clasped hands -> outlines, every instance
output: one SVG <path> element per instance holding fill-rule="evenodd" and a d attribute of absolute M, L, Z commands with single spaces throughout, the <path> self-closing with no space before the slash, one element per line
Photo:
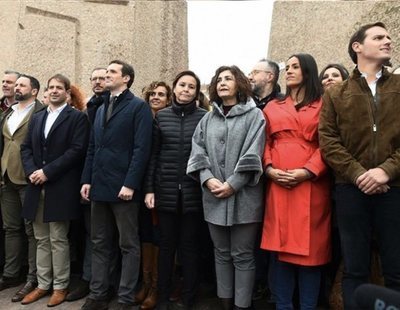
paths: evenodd
<path fill-rule="evenodd" d="M 216 198 L 227 198 L 234 194 L 234 190 L 230 185 L 229 183 L 225 182 L 221 182 L 219 179 L 215 178 L 209 178 L 205 183 L 206 186 Z"/>
<path fill-rule="evenodd" d="M 44 174 L 43 169 L 39 169 L 35 171 L 29 176 L 29 178 L 30 182 L 35 185 L 40 185 L 47 181 L 48 179 L 46 175 Z"/>
<path fill-rule="evenodd" d="M 287 170 L 276 169 L 269 166 L 266 171 L 266 175 L 274 182 L 279 185 L 288 189 L 290 189 L 294 187 L 300 183 L 313 177 L 313 174 L 306 169 L 302 168 Z"/>
<path fill-rule="evenodd" d="M 369 195 L 385 193 L 391 188 L 387 184 L 389 177 L 387 173 L 383 169 L 379 168 L 370 169 L 361 175 L 356 179 L 356 184 L 360 190 L 364 193 Z"/>

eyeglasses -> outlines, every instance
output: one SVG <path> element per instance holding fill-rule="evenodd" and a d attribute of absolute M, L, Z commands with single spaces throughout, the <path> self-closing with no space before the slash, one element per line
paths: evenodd
<path fill-rule="evenodd" d="M 149 96 L 152 96 L 153 97 L 157 95 L 159 97 L 166 97 L 166 93 L 162 92 L 151 92 L 150 91 Z"/>
<path fill-rule="evenodd" d="M 105 77 L 94 77 L 90 79 L 93 83 L 94 82 L 98 80 L 101 81 L 105 81 Z"/>
<path fill-rule="evenodd" d="M 249 77 L 250 75 L 252 76 L 256 75 L 261 72 L 269 73 L 273 74 L 273 72 L 265 70 L 253 70 L 249 73 Z"/>

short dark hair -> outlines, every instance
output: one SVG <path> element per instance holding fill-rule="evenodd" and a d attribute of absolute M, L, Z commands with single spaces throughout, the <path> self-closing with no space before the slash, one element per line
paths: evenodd
<path fill-rule="evenodd" d="M 343 81 L 347 79 L 349 77 L 349 73 L 347 69 L 342 65 L 337 63 L 330 63 L 322 69 L 319 75 L 319 81 L 322 85 L 322 81 L 326 70 L 333 68 L 337 69 L 339 71 Z"/>
<path fill-rule="evenodd" d="M 351 37 L 349 41 L 348 48 L 348 52 L 353 62 L 353 63 L 357 64 L 357 53 L 354 51 L 352 46 L 354 42 L 358 42 L 362 44 L 364 42 L 366 35 L 366 31 L 371 28 L 376 27 L 380 27 L 386 29 L 386 27 L 384 23 L 380 22 L 376 22 L 376 23 L 367 24 L 360 27 Z"/>
<path fill-rule="evenodd" d="M 135 75 L 134 68 L 129 64 L 123 61 L 119 60 L 114 60 L 110 62 L 109 65 L 114 64 L 118 64 L 122 66 L 121 73 L 122 71 L 122 76 L 129 76 L 130 78 L 130 79 L 127 84 L 127 87 L 130 88 L 134 81 Z"/>
<path fill-rule="evenodd" d="M 63 83 L 66 90 L 70 90 L 71 86 L 71 83 L 69 79 L 65 76 L 61 74 L 56 74 L 54 75 L 48 79 L 47 84 L 47 88 L 51 80 L 55 79 L 56 80 L 59 82 Z"/>
<path fill-rule="evenodd" d="M 153 90 L 160 86 L 165 88 L 167 92 L 166 94 L 167 100 L 167 105 L 169 105 L 171 101 L 172 93 L 170 86 L 165 82 L 163 81 L 153 81 L 150 85 L 146 86 L 144 90 L 144 98 L 146 102 L 150 102 L 149 101 L 150 94 L 154 91 Z"/>
<path fill-rule="evenodd" d="M 200 88 L 201 86 L 199 77 L 192 71 L 188 70 L 186 70 L 177 74 L 173 81 L 172 85 L 172 89 L 174 90 L 180 78 L 184 76 L 192 76 L 196 81 L 196 90 L 195 99 L 197 99 L 200 91 Z M 174 101 L 176 100 L 175 95 L 173 92 L 173 97 Z"/>
<path fill-rule="evenodd" d="M 303 80 L 300 85 L 299 89 L 296 95 L 297 96 L 300 90 L 304 88 L 305 91 L 303 100 L 296 105 L 296 110 L 311 103 L 321 98 L 322 94 L 322 88 L 321 84 L 318 79 L 318 68 L 315 59 L 310 54 L 302 53 L 297 53 L 299 54 L 294 54 L 287 59 L 295 57 L 299 60 L 299 64 L 302 72 Z M 287 98 L 290 94 L 291 89 L 287 85 L 286 96 Z"/>
<path fill-rule="evenodd" d="M 40 84 L 38 80 L 34 77 L 29 75 L 23 74 L 22 73 L 19 77 L 19 78 L 22 77 L 26 78 L 30 80 L 30 85 L 32 89 L 37 89 L 38 93 L 40 89 Z"/>
<path fill-rule="evenodd" d="M 236 94 L 238 102 L 242 103 L 246 103 L 248 99 L 252 94 L 251 86 L 249 81 L 245 74 L 236 66 L 232 65 L 233 66 L 222 66 L 217 69 L 214 76 L 213 76 L 209 86 L 209 93 L 210 101 L 218 104 L 222 104 L 222 99 L 218 96 L 217 89 L 217 81 L 220 74 L 224 71 L 230 71 L 235 78 L 237 86 L 237 94 Z"/>

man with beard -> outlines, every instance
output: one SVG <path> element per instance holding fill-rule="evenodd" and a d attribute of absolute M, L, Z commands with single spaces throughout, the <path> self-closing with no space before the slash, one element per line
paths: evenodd
<path fill-rule="evenodd" d="M 90 79 L 93 95 L 87 103 L 87 113 L 91 124 L 93 124 L 97 109 L 103 102 L 103 95 L 108 94 L 105 88 L 105 77 L 107 69 L 106 68 L 98 67 L 93 70 Z"/>
<path fill-rule="evenodd" d="M 24 140 L 27 133 L 30 120 L 33 114 L 37 111 L 43 108 L 42 104 L 36 99 L 39 91 L 40 86 L 38 80 L 32 76 L 22 75 L 16 80 L 15 87 L 15 99 L 17 103 L 12 105 L 5 113 L 1 123 L 0 140 L 1 168 L 2 185 L 1 190 L 1 209 L 3 220 L 3 225 L 5 232 L 5 264 L 2 277 L 0 280 L 0 290 L 19 285 L 22 281 L 25 275 L 21 275 L 21 267 L 23 262 L 25 241 L 26 236 L 28 240 L 28 265 L 29 267 L 26 284 L 12 298 L 13 302 L 21 301 L 25 295 L 29 293 L 37 286 L 36 271 L 36 244 L 31 221 L 24 221 L 21 217 L 22 206 L 24 201 L 26 186 L 27 184 L 23 169 L 20 153 L 20 145 Z"/>
<path fill-rule="evenodd" d="M 20 75 L 17 71 L 7 70 L 4 72 L 4 76 L 2 80 L 2 88 L 3 96 L 0 100 L 0 115 L 2 114 L 1 113 L 6 111 L 9 107 L 15 103 L 14 93 L 14 89 L 16 81 Z"/>
<path fill-rule="evenodd" d="M 257 62 L 248 76 L 251 86 L 253 94 L 253 98 L 258 108 L 263 109 L 271 100 L 283 97 L 283 96 L 280 92 L 280 87 L 278 83 L 279 75 L 279 65 L 273 61 L 265 59 L 262 59 Z M 267 286 L 269 287 L 270 293 L 270 302 L 274 302 L 273 283 L 273 279 L 274 259 L 273 254 L 260 248 L 261 236 L 262 229 L 261 228 L 256 241 L 257 244 L 255 256 L 256 260 L 256 276 L 253 295 L 253 300 L 258 300 L 264 297 L 267 291 Z"/>
<path fill-rule="evenodd" d="M 280 90 L 280 86 L 278 85 L 279 73 L 279 68 L 278 64 L 270 60 L 265 59 L 261 59 L 253 68 L 248 77 L 251 85 L 253 94 L 253 98 L 257 105 L 261 110 L 265 107 L 268 102 L 276 98 L 281 97 Z"/>

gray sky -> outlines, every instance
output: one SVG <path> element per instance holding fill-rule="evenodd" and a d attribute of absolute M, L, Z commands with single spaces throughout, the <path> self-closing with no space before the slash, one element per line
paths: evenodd
<path fill-rule="evenodd" d="M 208 84 L 216 69 L 222 65 L 237 65 L 246 74 L 250 71 L 252 67 L 259 59 L 267 56 L 269 35 L 273 5 L 273 0 L 247 1 L 200 1 L 190 0 L 188 3 L 188 26 L 189 48 L 189 68 L 199 75 L 202 83 Z"/>

